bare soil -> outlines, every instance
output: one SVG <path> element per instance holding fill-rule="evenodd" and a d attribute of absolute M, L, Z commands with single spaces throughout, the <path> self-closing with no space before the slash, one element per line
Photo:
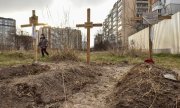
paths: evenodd
<path fill-rule="evenodd" d="M 7 79 L 11 79 L 15 77 L 23 77 L 29 75 L 34 75 L 42 73 L 47 71 L 51 68 L 50 67 L 46 65 L 33 64 L 31 65 L 24 65 L 16 67 L 4 68 L 0 70 L 0 81 Z"/>
<path fill-rule="evenodd" d="M 71 95 L 76 93 L 80 91 L 82 89 L 88 84 L 94 84 L 98 82 L 98 81 L 96 77 L 102 75 L 97 72 L 101 69 L 95 67 L 91 67 L 84 65 L 68 63 L 64 63 L 60 64 L 49 64 L 48 68 L 47 65 L 41 65 L 35 66 L 37 68 L 32 68 L 33 66 L 21 66 L 13 68 L 9 68 L 1 69 L 1 73 L 2 77 L 0 81 L 0 108 L 44 108 L 46 107 L 50 108 L 54 108 L 52 103 L 58 103 L 55 108 L 61 107 L 62 103 L 68 99 Z M 43 69 L 46 68 L 48 69 L 50 66 L 50 70 L 45 70 L 42 72 Z M 33 73 L 33 74 L 28 74 L 30 73 L 28 72 Z M 34 75 L 34 70 L 36 72 Z"/>
<path fill-rule="evenodd" d="M 109 108 L 180 108 L 180 84 L 179 80 L 174 80 L 164 78 L 164 74 L 171 74 L 175 76 L 178 79 L 178 74 L 171 70 L 170 70 L 152 65 L 144 64 L 139 64 L 131 69 L 128 73 L 124 75 L 120 81 L 119 81 L 114 89 L 114 91 L 107 99 L 107 103 L 109 103 Z"/>
<path fill-rule="evenodd" d="M 165 73 L 169 73 L 173 74 L 177 76 L 176 72 L 162 68 L 157 67 L 152 65 L 142 64 L 135 66 L 128 65 L 127 63 L 121 64 L 95 64 L 87 65 L 83 63 L 66 61 L 67 62 L 55 63 L 44 63 L 29 65 L 0 69 L 0 108 L 179 108 L 180 100 L 180 85 L 178 81 L 174 81 L 166 79 L 162 76 Z"/>

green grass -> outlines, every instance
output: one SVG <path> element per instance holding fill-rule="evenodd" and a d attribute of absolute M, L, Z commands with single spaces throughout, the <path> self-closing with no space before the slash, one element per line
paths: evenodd
<path fill-rule="evenodd" d="M 28 64 L 33 62 L 33 55 L 32 57 L 31 53 L 27 53 L 15 52 L 4 52 L 2 53 L 1 51 L 0 56 L 0 67 L 4 67 L 16 65 L 23 64 Z"/>
<path fill-rule="evenodd" d="M 157 64 L 164 67 L 168 68 L 173 69 L 175 68 L 180 69 L 180 54 L 173 54 L 175 55 L 171 54 L 155 54 L 154 57 L 156 64 Z"/>
<path fill-rule="evenodd" d="M 116 56 L 116 54 L 112 54 L 108 52 L 97 52 L 99 53 L 95 52 L 97 53 L 91 53 L 91 62 L 104 63 L 104 62 L 107 63 L 114 63 L 114 64 L 118 63 L 122 63 L 124 61 L 128 61 L 130 65 L 131 64 L 134 64 L 143 63 L 146 58 L 147 60 L 148 56 L 148 55 L 144 53 L 145 54 L 141 54 L 136 57 L 128 56 L 130 55 L 126 56 L 121 56 L 117 54 Z M 153 57 L 154 60 L 156 65 L 157 65 L 167 68 L 172 69 L 177 68 L 175 69 L 180 69 L 180 54 L 172 55 L 174 54 L 154 54 Z M 84 53 L 80 55 L 82 56 L 81 57 L 82 61 L 86 61 L 86 54 Z"/>
<path fill-rule="evenodd" d="M 91 62 L 102 63 L 111 63 L 115 64 L 125 62 L 123 61 L 127 61 L 133 64 L 136 63 L 138 63 L 142 62 L 139 58 L 135 58 L 131 59 L 133 58 L 129 56 L 122 56 L 117 54 L 113 54 L 108 52 L 92 52 L 91 55 Z M 81 54 L 81 59 L 82 61 L 86 61 L 86 54 L 84 53 Z"/>
<path fill-rule="evenodd" d="M 142 63 L 146 58 L 147 60 L 148 56 L 147 54 L 138 54 L 138 56 L 137 57 L 133 57 L 129 55 L 127 56 L 123 56 L 118 54 L 114 54 L 109 52 L 91 52 L 91 62 L 102 63 L 111 63 L 116 64 L 121 63 L 125 61 L 128 61 L 129 64 L 135 64 Z M 32 52 L 22 52 L 24 53 L 16 52 L 3 52 L 5 53 L 0 53 L 0 67 L 4 67 L 17 65 L 22 64 L 29 64 L 33 62 L 34 57 Z M 163 67 L 173 69 L 175 68 L 180 69 L 180 55 L 164 54 L 154 54 L 153 57 L 156 64 Z M 86 53 L 84 52 L 77 52 L 82 62 L 85 62 L 86 60 Z M 50 62 L 50 57 L 41 58 L 39 54 L 38 59 L 38 61 L 43 62 Z M 51 56 L 53 55 L 50 51 Z"/>

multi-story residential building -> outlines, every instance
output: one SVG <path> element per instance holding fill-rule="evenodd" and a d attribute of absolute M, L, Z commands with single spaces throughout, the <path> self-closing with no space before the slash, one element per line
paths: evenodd
<path fill-rule="evenodd" d="M 14 37 L 16 34 L 16 21 L 13 19 L 0 17 L 0 47 L 1 47 L 0 49 L 5 49 L 3 48 L 7 49 L 4 47 L 13 47 L 14 45 Z"/>
<path fill-rule="evenodd" d="M 142 29 L 145 27 L 142 23 L 142 21 L 137 21 L 133 20 L 133 18 L 143 16 L 141 15 L 145 12 L 148 12 L 148 0 L 118 0 L 114 5 L 112 9 L 109 14 L 105 20 L 103 24 L 103 28 L 104 36 L 103 40 L 107 40 L 111 43 L 113 44 L 116 43 L 116 46 L 114 47 L 127 47 L 128 43 L 128 36 L 129 36 L 134 33 L 141 29 Z"/>
<path fill-rule="evenodd" d="M 135 17 L 142 17 L 143 13 L 147 13 L 148 11 L 148 1 L 150 0 L 136 0 L 136 5 L 135 10 L 136 12 L 134 13 L 136 13 Z M 143 20 L 137 20 L 139 21 L 135 21 L 136 32 L 137 32 L 147 27 L 147 25 L 143 24 Z"/>
<path fill-rule="evenodd" d="M 111 11 L 110 13 L 107 18 L 106 18 L 104 23 L 103 24 L 103 29 L 104 33 L 105 37 L 104 35 L 104 40 L 109 40 L 109 42 L 114 42 L 113 38 L 114 39 L 115 38 L 113 34 L 113 15 Z"/>
<path fill-rule="evenodd" d="M 79 30 L 68 28 L 63 28 L 47 27 L 42 27 L 44 28 L 40 28 L 39 33 L 39 35 L 43 33 L 47 38 L 49 42 L 49 48 L 56 49 L 62 49 L 66 48 L 80 50 L 82 49 L 82 38 L 81 31 Z"/>
<path fill-rule="evenodd" d="M 143 13 L 149 12 L 148 11 L 148 0 L 136 0 L 136 10 L 135 8 L 136 12 L 136 16 L 139 17 L 143 15 Z"/>
<path fill-rule="evenodd" d="M 180 11 L 180 0 L 153 0 L 152 11 L 154 12 L 158 12 L 159 14 L 160 15 L 164 16 L 171 15 L 172 15 Z"/>

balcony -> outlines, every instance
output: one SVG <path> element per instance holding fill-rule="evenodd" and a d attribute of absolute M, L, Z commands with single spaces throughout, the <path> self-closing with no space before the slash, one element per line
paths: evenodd
<path fill-rule="evenodd" d="M 137 0 L 136 3 L 148 3 L 148 0 Z"/>
<path fill-rule="evenodd" d="M 138 6 L 137 9 L 147 9 L 148 11 L 148 7 L 146 6 Z"/>
<path fill-rule="evenodd" d="M 163 4 L 164 5 L 161 1 L 159 1 L 155 2 L 152 6 L 152 11 L 158 10 L 163 8 Z"/>

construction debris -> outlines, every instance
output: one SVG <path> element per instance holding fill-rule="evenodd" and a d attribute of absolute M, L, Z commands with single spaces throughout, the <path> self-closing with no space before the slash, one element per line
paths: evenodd
<path fill-rule="evenodd" d="M 177 81 L 177 79 L 174 74 L 164 74 L 164 76 L 163 74 L 164 78 L 171 80 Z"/>

